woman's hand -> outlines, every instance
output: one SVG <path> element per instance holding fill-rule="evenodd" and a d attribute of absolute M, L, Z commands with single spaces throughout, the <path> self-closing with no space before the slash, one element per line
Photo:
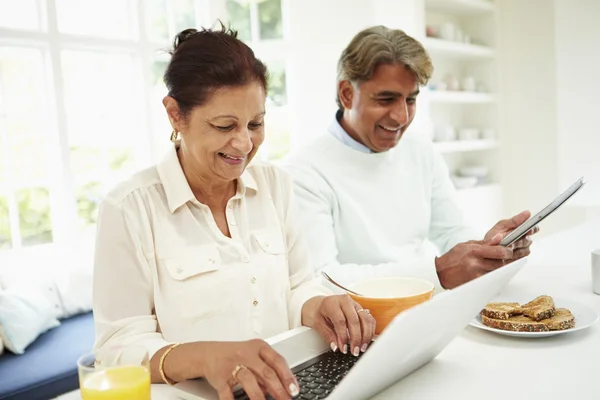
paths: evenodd
<path fill-rule="evenodd" d="M 305 303 L 302 310 L 303 324 L 313 328 L 319 332 L 330 345 L 333 351 L 339 349 L 345 354 L 350 350 L 353 355 L 358 356 L 360 351 L 365 352 L 374 335 L 376 323 L 369 311 L 364 309 L 347 295 L 334 295 L 311 298 Z M 347 348 L 350 343 L 350 349 Z"/>
<path fill-rule="evenodd" d="M 239 383 L 251 400 L 264 400 L 267 392 L 274 398 L 278 400 L 289 399 L 299 394 L 298 382 L 290 370 L 284 358 L 264 341 L 258 339 L 242 342 L 213 342 L 205 347 L 203 377 L 217 390 L 220 400 L 234 400 L 232 388 Z"/>

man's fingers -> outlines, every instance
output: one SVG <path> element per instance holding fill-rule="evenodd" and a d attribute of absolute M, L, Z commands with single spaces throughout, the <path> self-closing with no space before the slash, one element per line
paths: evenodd
<path fill-rule="evenodd" d="M 480 261 L 478 268 L 478 269 L 486 273 L 490 272 L 502 267 L 508 263 L 504 260 L 499 260 L 485 259 Z"/>
<path fill-rule="evenodd" d="M 475 256 L 481 259 L 487 259 L 502 260 L 511 259 L 513 256 L 513 251 L 511 248 L 497 245 L 493 246 L 484 244 L 474 244 L 472 251 Z"/>
<path fill-rule="evenodd" d="M 509 231 L 514 229 L 530 218 L 531 213 L 527 210 L 515 215 L 511 218 L 499 221 L 494 227 L 495 230 L 504 231 Z"/>
<path fill-rule="evenodd" d="M 512 261 L 514 261 L 530 255 L 530 251 L 529 247 L 527 247 L 525 248 L 519 249 L 514 252 L 513 254 Z"/>
<path fill-rule="evenodd" d="M 518 240 L 514 245 L 514 250 L 518 250 L 520 249 L 527 248 L 532 244 L 532 240 L 527 237 L 525 237 L 523 238 Z"/>

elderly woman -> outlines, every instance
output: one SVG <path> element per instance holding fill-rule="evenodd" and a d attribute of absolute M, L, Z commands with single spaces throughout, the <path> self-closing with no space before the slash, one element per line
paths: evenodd
<path fill-rule="evenodd" d="M 97 340 L 96 347 L 137 344 L 145 346 L 151 358 L 151 381 L 171 383 L 203 376 L 218 392 L 221 399 L 232 399 L 232 386 L 239 382 L 251 399 L 263 399 L 266 391 L 278 400 L 298 395 L 299 387 L 285 360 L 260 338 L 266 338 L 302 325 L 315 328 L 334 349 L 357 355 L 366 349 L 374 334 L 375 320 L 346 295 L 332 296 L 314 278 L 307 245 L 298 220 L 290 179 L 274 166 L 250 164 L 263 141 L 267 74 L 265 66 L 244 43 L 237 39 L 235 32 L 223 28 L 217 31 L 188 29 L 177 35 L 164 77 L 169 92 L 163 101 L 172 129 L 173 148 L 157 166 L 141 171 L 109 192 L 100 208 L 95 259 L 94 308 Z"/>

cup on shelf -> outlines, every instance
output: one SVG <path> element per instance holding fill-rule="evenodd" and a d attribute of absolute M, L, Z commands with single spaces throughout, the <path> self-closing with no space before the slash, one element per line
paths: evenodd
<path fill-rule="evenodd" d="M 452 141 L 456 140 L 456 136 L 457 136 L 455 127 L 449 125 L 446 125 L 442 126 L 438 126 L 435 130 L 435 141 L 443 142 L 446 141 Z"/>
<path fill-rule="evenodd" d="M 457 169 L 457 174 L 462 177 L 471 177 L 476 179 L 478 185 L 484 184 L 487 182 L 489 174 L 489 168 L 484 165 L 465 165 Z"/>
<path fill-rule="evenodd" d="M 487 128 L 482 129 L 481 134 L 482 139 L 489 140 L 495 140 L 496 138 L 496 133 L 494 129 L 489 127 Z"/>
<path fill-rule="evenodd" d="M 450 22 L 446 22 L 446 23 L 441 24 L 439 28 L 439 35 L 441 39 L 451 41 L 455 40 L 455 33 L 456 29 L 454 24 Z"/>
<path fill-rule="evenodd" d="M 461 86 L 461 90 L 471 92 L 475 91 L 477 86 L 475 78 L 471 76 L 467 76 L 462 79 Z"/>
<path fill-rule="evenodd" d="M 462 141 L 467 141 L 478 140 L 479 138 L 479 130 L 475 128 L 460 128 L 458 132 L 458 139 Z"/>
<path fill-rule="evenodd" d="M 427 25 L 426 28 L 426 36 L 435 38 L 439 37 L 439 35 L 437 27 L 429 25 Z"/>
<path fill-rule="evenodd" d="M 459 81 L 457 77 L 451 74 L 449 74 L 445 76 L 444 82 L 445 82 L 447 86 L 447 90 L 452 91 L 456 91 L 460 89 L 460 86 Z"/>

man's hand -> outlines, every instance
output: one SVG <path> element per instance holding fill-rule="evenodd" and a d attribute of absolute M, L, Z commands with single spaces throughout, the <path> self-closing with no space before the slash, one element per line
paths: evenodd
<path fill-rule="evenodd" d="M 459 244 L 443 255 L 435 260 L 436 268 L 441 285 L 447 289 L 451 289 L 514 261 L 529 255 L 532 241 L 530 236 L 540 231 L 536 226 L 522 238 L 509 247 L 500 246 L 499 244 L 506 235 L 528 219 L 531 215 L 529 211 L 524 211 L 508 219 L 499 221 L 485 236 L 483 241 L 471 241 Z"/>
<path fill-rule="evenodd" d="M 481 241 L 471 241 L 459 244 L 443 255 L 435 259 L 436 270 L 441 284 L 445 289 L 452 289 L 498 268 L 505 264 L 505 260 L 510 260 L 513 256 L 513 249 L 498 245 L 503 236 L 498 234 L 489 242 Z"/>
<path fill-rule="evenodd" d="M 503 238 L 509 233 L 515 229 L 524 222 L 528 220 L 531 215 L 529 211 L 524 211 L 508 219 L 499 221 L 484 237 L 484 241 L 488 242 L 492 240 L 497 234 L 501 234 Z M 510 246 L 513 250 L 513 254 L 512 259 L 506 260 L 506 264 L 527 256 L 530 254 L 530 247 L 532 243 L 530 236 L 538 232 L 540 227 L 536 226 L 522 238 Z"/>

